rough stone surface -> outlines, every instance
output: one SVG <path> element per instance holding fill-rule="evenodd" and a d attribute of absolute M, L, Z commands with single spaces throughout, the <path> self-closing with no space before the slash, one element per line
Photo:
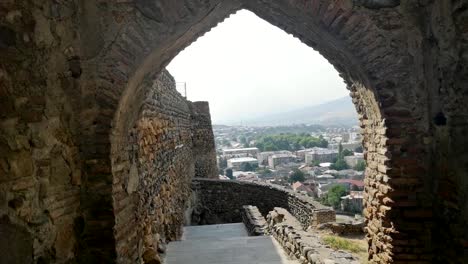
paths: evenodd
<path fill-rule="evenodd" d="M 241 212 L 244 205 L 252 205 L 257 207 L 261 214 L 265 216 L 275 207 L 283 207 L 288 209 L 298 220 L 302 225 L 303 229 L 315 226 L 322 223 L 335 221 L 335 211 L 315 201 L 311 198 L 282 188 L 277 186 L 255 183 L 224 180 L 200 179 L 194 179 L 192 183 L 192 188 L 197 202 L 193 204 L 192 224 L 213 224 L 242 222 L 242 216 Z"/>
<path fill-rule="evenodd" d="M 359 260 L 349 253 L 342 251 L 336 251 L 323 244 L 317 234 L 318 233 L 304 231 L 301 225 L 294 216 L 291 215 L 286 209 L 277 207 L 267 215 L 267 230 L 282 246 L 289 256 L 299 260 L 300 263 L 305 264 L 324 264 L 328 263 L 343 264 L 358 264 Z"/>
<path fill-rule="evenodd" d="M 175 89 L 175 81 L 166 70 L 158 76 L 148 76 L 141 85 L 151 87 L 146 94 L 133 128 L 128 131 L 128 144 L 126 149 L 113 153 L 114 173 L 113 185 L 115 217 L 116 223 L 114 230 L 117 250 L 118 262 L 136 263 L 143 259 L 144 263 L 159 263 L 160 259 L 159 255 L 164 247 L 164 243 L 180 238 L 184 221 L 184 212 L 187 206 L 191 194 L 190 183 L 195 174 L 196 165 L 209 168 L 216 166 L 216 159 L 199 152 L 198 144 L 202 141 L 210 142 L 214 140 L 211 125 L 208 104 L 204 102 L 191 102 L 182 97 Z M 204 107 L 192 107 L 199 104 Z"/>
<path fill-rule="evenodd" d="M 265 235 L 266 221 L 264 217 L 261 214 L 256 206 L 246 205 L 244 205 L 241 212 L 242 216 L 242 220 L 246 228 L 249 235 L 252 236 L 258 236 Z"/>
<path fill-rule="evenodd" d="M 360 116 L 368 167 L 366 171 L 365 204 L 370 258 L 375 263 L 453 263 L 468 262 L 468 230 L 466 226 L 468 207 L 467 103 L 468 69 L 468 2 L 464 0 L 441 1 L 263 0 L 197 0 L 51 1 L 22 1 L 6 0 L 0 3 L 0 215 L 8 217 L 13 226 L 27 230 L 34 242 L 34 261 L 63 263 L 69 261 L 106 263 L 120 259 L 116 235 L 126 231 L 118 224 L 121 207 L 115 202 L 121 199 L 120 192 L 114 184 L 122 180 L 114 173 L 121 165 L 114 155 L 123 155 L 123 150 L 129 147 L 128 132 L 132 130 L 149 87 L 141 85 L 147 77 L 160 73 L 173 57 L 218 23 L 237 10 L 245 8 L 296 37 L 319 52 L 333 64 L 346 83 Z M 66 234 L 73 234 L 65 247 L 60 242 Z M 130 184 L 129 192 L 136 187 Z"/>
<path fill-rule="evenodd" d="M 358 223 L 327 223 L 321 224 L 316 228 L 320 230 L 327 229 L 328 229 L 334 233 L 334 234 L 343 235 L 359 235 L 364 233 L 365 224 L 364 222 L 360 222 Z"/>
<path fill-rule="evenodd" d="M 218 179 L 218 170 L 216 160 L 216 151 L 210 114 L 208 102 L 194 102 L 191 104 L 192 132 L 193 149 L 195 161 L 195 177 L 200 178 L 207 178 Z"/>

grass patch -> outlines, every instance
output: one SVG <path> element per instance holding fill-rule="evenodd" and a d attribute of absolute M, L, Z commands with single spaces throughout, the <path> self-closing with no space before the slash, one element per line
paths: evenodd
<path fill-rule="evenodd" d="M 342 250 L 349 251 L 354 253 L 358 253 L 367 252 L 366 248 L 364 247 L 359 243 L 355 241 L 335 236 L 323 236 L 323 241 L 332 248 L 336 250 Z"/>

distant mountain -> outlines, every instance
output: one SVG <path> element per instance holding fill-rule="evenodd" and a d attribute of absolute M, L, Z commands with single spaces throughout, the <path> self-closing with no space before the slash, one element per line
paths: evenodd
<path fill-rule="evenodd" d="M 267 115 L 262 117 L 243 121 L 243 125 L 264 126 L 290 125 L 297 124 L 309 124 L 354 126 L 358 124 L 358 117 L 354 106 L 350 97 L 348 96 L 321 104 L 290 111 Z"/>

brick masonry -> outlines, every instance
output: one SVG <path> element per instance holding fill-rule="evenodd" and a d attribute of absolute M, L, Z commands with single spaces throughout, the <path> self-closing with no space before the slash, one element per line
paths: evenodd
<path fill-rule="evenodd" d="M 208 105 L 206 102 L 189 102 L 176 91 L 174 78 L 165 71 L 157 76 L 148 76 L 141 85 L 150 87 L 140 108 L 139 114 L 133 128 L 129 130 L 127 148 L 114 154 L 113 174 L 114 178 L 113 184 L 115 219 L 116 223 L 114 230 L 118 259 L 120 263 L 133 263 L 143 261 L 160 261 L 158 249 L 165 243 L 181 238 L 184 221 L 184 212 L 187 206 L 191 193 L 190 184 L 193 177 L 198 173 L 197 166 L 204 168 L 216 168 L 216 159 L 210 151 L 204 152 L 199 147 L 201 140 L 214 147 L 214 141 Z M 213 173 L 204 175 L 214 177 Z"/>
<path fill-rule="evenodd" d="M 24 1 L 6 0 L 0 3 L 0 215 L 7 233 L 19 232 L 24 235 L 21 243 L 1 242 L 11 248 L 2 252 L 21 252 L 26 248 L 33 251 L 32 260 L 38 262 L 114 262 L 122 254 L 116 234 L 125 232 L 120 225 L 119 189 L 114 185 L 123 180 L 114 174 L 130 148 L 128 132 L 133 129 L 149 87 L 142 84 L 147 77 L 159 74 L 175 55 L 229 15 L 242 8 L 248 9 L 317 50 L 334 65 L 346 83 L 360 116 L 368 167 L 366 173 L 365 201 L 370 259 L 375 263 L 453 263 L 468 262 L 468 231 L 466 227 L 468 196 L 467 113 L 468 59 L 467 0 L 444 1 L 302 0 L 209 0 L 159 1 L 137 0 L 115 1 Z"/>

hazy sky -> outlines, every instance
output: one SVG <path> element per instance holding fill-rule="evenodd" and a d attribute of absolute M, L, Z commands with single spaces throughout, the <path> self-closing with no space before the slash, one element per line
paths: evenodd
<path fill-rule="evenodd" d="M 316 51 L 302 43 L 297 39 L 246 10 L 241 10 L 207 33 L 176 56 L 167 68 L 175 78 L 177 82 L 186 82 L 188 99 L 192 101 L 209 101 L 212 119 L 214 124 L 232 123 L 267 114 L 291 110 L 324 102 L 348 95 L 345 85 L 332 65 Z"/>

